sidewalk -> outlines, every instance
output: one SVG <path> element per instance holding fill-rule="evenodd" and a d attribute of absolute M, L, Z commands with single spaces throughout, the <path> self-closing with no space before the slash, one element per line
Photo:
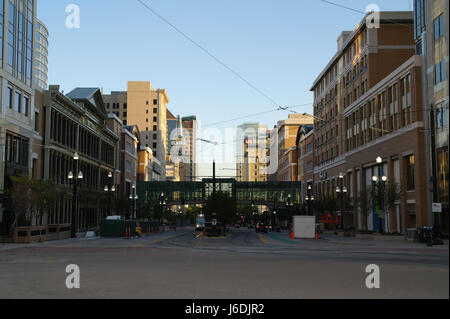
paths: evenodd
<path fill-rule="evenodd" d="M 321 239 L 330 243 L 337 244 L 346 245 L 369 246 L 389 249 L 393 248 L 416 249 L 423 249 L 443 251 L 449 251 L 449 241 L 444 239 L 444 245 L 429 247 L 424 243 L 420 243 L 408 240 L 403 236 L 398 236 L 382 235 L 376 234 L 368 236 L 360 237 L 347 237 L 337 236 L 332 232 L 326 232 L 320 236 Z"/>

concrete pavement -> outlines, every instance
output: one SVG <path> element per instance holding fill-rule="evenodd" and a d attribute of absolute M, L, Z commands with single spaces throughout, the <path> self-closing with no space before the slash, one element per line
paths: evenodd
<path fill-rule="evenodd" d="M 334 242 L 338 238 L 328 238 L 320 240 L 291 240 L 288 233 L 257 234 L 252 230 L 235 230 L 224 238 L 196 238 L 191 230 L 158 234 L 134 240 L 115 239 L 75 240 L 29 245 L 11 246 L 0 250 L 0 298 L 174 298 L 178 299 L 233 298 L 263 299 L 334 298 L 449 298 L 448 246 L 428 248 L 424 245 L 409 242 L 393 243 L 346 239 L 342 242 Z M 81 289 L 70 290 L 65 287 L 66 276 L 65 269 L 68 264 L 78 264 L 81 272 Z M 365 286 L 366 268 L 370 264 L 377 264 L 381 271 L 381 288 L 370 290 Z"/>

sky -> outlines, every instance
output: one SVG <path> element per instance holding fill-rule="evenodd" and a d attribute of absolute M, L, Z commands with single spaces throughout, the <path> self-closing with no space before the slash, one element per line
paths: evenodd
<path fill-rule="evenodd" d="M 312 113 L 313 96 L 310 89 L 315 79 L 336 52 L 338 35 L 344 30 L 353 30 L 363 17 L 363 14 L 318 0 L 140 0 L 224 64 L 219 63 L 179 33 L 136 0 L 38 0 L 38 16 L 49 29 L 49 84 L 57 84 L 67 93 L 76 87 L 100 87 L 106 95 L 111 91 L 126 90 L 127 81 L 150 81 L 154 88 L 165 88 L 170 98 L 169 108 L 174 115 L 197 115 L 202 127 L 224 121 L 228 122 L 211 126 L 222 131 L 222 137 L 212 136 L 216 141 L 233 150 L 232 137 L 227 137 L 225 132 L 244 122 L 257 122 L 272 127 L 280 120 L 287 118 L 289 112 L 279 111 L 243 118 L 251 114 L 274 110 L 279 106 L 287 107 L 301 105 L 292 109 L 300 113 Z M 377 4 L 382 11 L 412 10 L 412 0 L 329 0 L 335 3 L 364 12 L 368 4 Z M 66 6 L 76 4 L 80 9 L 80 29 L 66 28 Z M 210 145 L 201 145 L 202 159 L 211 162 L 209 157 L 217 157 L 218 150 Z M 221 163 L 218 175 L 235 175 L 233 171 L 221 169 L 234 168 L 234 164 Z M 199 174 L 210 175 L 210 164 L 202 166 Z"/>

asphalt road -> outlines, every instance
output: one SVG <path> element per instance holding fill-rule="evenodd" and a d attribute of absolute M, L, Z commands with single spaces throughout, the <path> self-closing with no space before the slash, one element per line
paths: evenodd
<path fill-rule="evenodd" d="M 291 240 L 287 233 L 257 234 L 250 229 L 235 230 L 225 238 L 196 238 L 191 230 L 157 234 L 134 240 L 116 239 L 70 240 L 23 246 L 11 245 L 0 246 L 0 298 L 71 298 L 204 299 L 216 298 L 239 299 L 317 298 L 322 299 L 350 298 L 354 299 L 403 298 L 449 298 L 449 279 L 448 246 L 428 248 L 423 245 L 400 240 L 390 241 L 380 241 L 329 237 L 319 240 Z M 66 289 L 66 266 L 70 264 L 76 264 L 80 267 L 81 289 Z M 366 288 L 366 266 L 376 264 L 380 269 L 380 289 L 370 289 Z"/>

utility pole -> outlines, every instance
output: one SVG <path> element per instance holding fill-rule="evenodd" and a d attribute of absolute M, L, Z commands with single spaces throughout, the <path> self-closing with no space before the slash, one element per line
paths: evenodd
<path fill-rule="evenodd" d="M 212 218 L 213 220 L 217 218 L 217 214 L 216 209 L 217 209 L 216 200 L 216 163 L 214 159 L 213 164 L 213 195 L 212 193 L 213 199 L 213 209 Z"/>

